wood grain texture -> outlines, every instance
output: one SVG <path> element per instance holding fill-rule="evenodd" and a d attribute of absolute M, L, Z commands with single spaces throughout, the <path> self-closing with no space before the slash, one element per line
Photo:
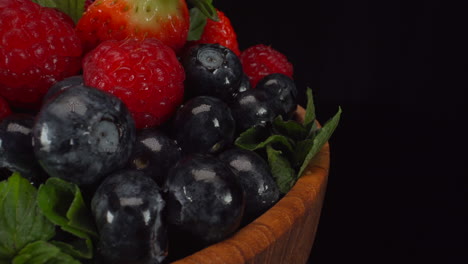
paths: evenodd
<path fill-rule="evenodd" d="M 172 264 L 301 264 L 306 263 L 312 247 L 320 217 L 321 210 L 326 189 L 330 160 L 329 146 L 328 142 L 312 160 L 302 176 L 291 190 L 273 207 L 254 221 L 240 230 L 228 239 L 213 245 L 175 262 Z M 296 114 L 298 120 L 302 122 L 305 112 L 303 108 L 298 107 Z"/>

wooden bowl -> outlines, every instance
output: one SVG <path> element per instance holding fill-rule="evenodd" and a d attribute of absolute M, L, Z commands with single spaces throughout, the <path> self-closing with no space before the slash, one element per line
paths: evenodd
<path fill-rule="evenodd" d="M 319 220 L 326 188 L 330 162 L 329 147 L 328 142 L 312 160 L 302 176 L 288 193 L 275 205 L 269 210 L 251 223 L 238 231 L 231 237 L 177 261 L 172 264 L 254 264 L 299 264 L 307 262 L 314 240 Z M 297 120 L 302 122 L 305 114 L 303 107 L 298 107 L 296 114 Z"/>

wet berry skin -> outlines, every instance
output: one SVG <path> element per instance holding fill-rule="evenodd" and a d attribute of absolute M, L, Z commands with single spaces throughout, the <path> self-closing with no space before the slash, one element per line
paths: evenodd
<path fill-rule="evenodd" d="M 6 168 L 12 171 L 17 171 L 23 176 L 34 182 L 42 180 L 45 176 L 34 155 L 32 143 L 32 130 L 34 123 L 34 117 L 26 114 L 12 114 L 0 122 L 0 167 Z"/>
<path fill-rule="evenodd" d="M 250 89 L 238 95 L 234 101 L 229 105 L 236 124 L 237 133 L 241 133 L 253 126 L 265 126 L 267 123 L 272 122 L 277 115 L 277 111 L 272 102 L 272 95 L 263 90 L 257 89 Z"/>
<path fill-rule="evenodd" d="M 33 131 L 33 142 L 35 155 L 41 165 L 50 176 L 57 177 L 73 182 L 79 185 L 93 184 L 109 173 L 120 168 L 126 164 L 131 153 L 135 139 L 135 127 L 134 122 L 127 108 L 117 97 L 94 88 L 83 86 L 73 86 L 47 102 L 41 109 L 37 116 Z"/>
<path fill-rule="evenodd" d="M 233 142 L 235 130 L 235 123 L 228 105 L 219 99 L 214 97 L 204 96 L 198 96 L 186 102 L 176 113 L 172 127 L 173 133 L 177 142 L 185 154 L 194 153 L 216 153 L 222 150 Z"/>
<path fill-rule="evenodd" d="M 237 88 L 233 90 L 231 97 L 229 99 L 228 104 L 235 100 L 240 94 L 246 91 L 251 89 L 251 87 L 249 79 L 247 75 L 243 74 L 240 84 Z"/>
<path fill-rule="evenodd" d="M 297 107 L 297 101 L 298 91 L 294 82 L 291 78 L 283 74 L 278 73 L 268 75 L 262 79 L 257 83 L 256 89 L 264 90 L 273 96 L 272 101 L 277 113 L 283 117 L 286 120 L 291 118 Z"/>
<path fill-rule="evenodd" d="M 251 223 L 250 222 L 265 212 L 277 202 L 280 196 L 279 190 L 271 174 L 270 169 L 266 161 L 255 152 L 237 148 L 233 148 L 223 152 L 219 155 L 219 159 L 225 162 L 236 174 L 246 194 L 246 203 L 243 224 Z"/>
<path fill-rule="evenodd" d="M 195 250 L 224 239 L 236 231 L 240 224 L 244 209 L 244 192 L 235 174 L 225 163 L 210 155 L 195 154 L 184 158 L 171 169 L 165 185 L 168 215 L 169 237 L 176 251 L 184 251 L 180 249 L 186 247 Z"/>
<path fill-rule="evenodd" d="M 43 103 L 44 103 L 59 93 L 73 86 L 78 85 L 83 85 L 84 81 L 82 75 L 75 75 L 77 76 L 72 76 L 64 79 L 56 83 L 49 88 L 47 92 L 43 98 Z"/>
<path fill-rule="evenodd" d="M 157 264 L 163 262 L 167 253 L 167 233 L 166 224 L 163 218 L 165 203 L 162 197 L 161 190 L 153 180 L 145 176 L 141 171 L 123 170 L 110 175 L 102 182 L 92 198 L 91 207 L 99 233 L 100 238 L 97 247 L 98 253 L 105 263 L 120 264 L 136 263 L 143 264 Z"/>
<path fill-rule="evenodd" d="M 132 154 L 129 160 L 128 168 L 140 171 L 154 180 L 159 186 L 163 186 L 165 180 L 168 172 L 171 167 L 174 166 L 181 157 L 182 153 L 180 148 L 175 141 L 170 138 L 159 129 L 151 128 L 149 129 L 144 129 L 137 132 L 137 137 Z"/>
<path fill-rule="evenodd" d="M 186 93 L 186 98 L 191 98 L 197 96 L 211 96 L 219 98 L 224 101 L 228 101 L 232 96 L 233 92 L 237 89 L 240 84 L 243 75 L 242 66 L 240 60 L 232 51 L 225 47 L 218 44 L 199 44 L 191 47 L 183 56 L 182 61 L 186 74 L 185 85 Z"/>

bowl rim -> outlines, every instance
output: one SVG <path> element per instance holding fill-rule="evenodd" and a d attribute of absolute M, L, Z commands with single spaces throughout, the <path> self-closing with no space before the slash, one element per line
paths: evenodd
<path fill-rule="evenodd" d="M 301 176 L 290 191 L 273 206 L 267 211 L 249 224 L 238 230 L 231 236 L 224 240 L 214 244 L 172 263 L 177 264 L 228 263 L 246 263 L 254 259 L 256 254 L 266 251 L 270 247 L 274 247 L 275 241 L 291 229 L 305 215 L 308 210 L 313 210 L 318 211 L 314 219 L 314 229 L 313 236 L 306 247 L 308 255 L 311 250 L 319 218 L 327 183 L 330 164 L 330 150 L 328 141 L 311 161 Z M 305 112 L 304 107 L 298 106 L 295 115 L 295 119 L 300 122 L 304 122 Z M 208 258 L 211 262 L 205 262 Z"/>

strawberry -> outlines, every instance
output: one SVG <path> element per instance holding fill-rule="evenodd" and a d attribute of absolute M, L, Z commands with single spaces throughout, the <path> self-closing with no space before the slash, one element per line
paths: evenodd
<path fill-rule="evenodd" d="M 191 46 L 195 44 L 219 44 L 230 49 L 238 56 L 240 56 L 240 51 L 238 45 L 237 36 L 231 23 L 228 17 L 220 10 L 216 10 L 219 20 L 217 21 L 208 18 L 202 34 L 199 40 L 195 41 L 191 41 L 189 45 Z"/>
<path fill-rule="evenodd" d="M 151 37 L 157 38 L 176 52 L 185 45 L 187 37 L 190 23 L 189 18 L 189 12 L 185 0 L 98 0 L 91 4 L 88 8 L 78 22 L 77 27 L 78 34 L 82 40 L 85 50 L 89 51 L 105 40 L 122 40 L 129 37 L 140 39 Z"/>
<path fill-rule="evenodd" d="M 95 0 L 85 0 L 84 5 L 84 10 L 85 12 L 88 8 Z"/>

